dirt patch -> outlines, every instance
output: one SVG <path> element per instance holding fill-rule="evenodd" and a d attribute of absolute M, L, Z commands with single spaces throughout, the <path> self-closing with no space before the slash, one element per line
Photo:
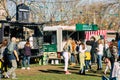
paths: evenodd
<path fill-rule="evenodd" d="M 16 70 L 16 73 L 20 75 L 34 75 L 40 73 L 44 73 L 42 74 L 54 71 L 55 72 L 62 72 L 63 71 L 63 67 L 61 66 L 47 65 L 43 65 L 45 66 L 34 66 L 30 68 L 32 69 L 28 70 L 26 69 L 24 70 L 20 69 L 20 68 Z"/>

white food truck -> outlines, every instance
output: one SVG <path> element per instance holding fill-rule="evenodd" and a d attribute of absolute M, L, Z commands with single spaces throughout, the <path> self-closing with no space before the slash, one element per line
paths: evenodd
<path fill-rule="evenodd" d="M 60 26 L 62 25 L 56 26 L 45 26 L 43 29 L 44 33 L 44 37 L 42 38 L 44 38 L 43 49 L 45 54 L 48 54 L 49 58 L 53 58 L 51 59 L 56 58 L 54 59 L 58 58 L 62 58 L 61 57 L 60 55 L 63 50 L 63 47 L 65 43 L 66 39 L 71 38 L 75 40 L 81 40 L 79 39 L 84 40 L 85 40 L 86 37 L 85 32 L 85 31 L 98 30 L 97 25 L 94 25 L 90 26 L 92 25 L 82 24 L 76 24 L 78 25 L 70 26 Z M 94 27 L 96 28 L 93 28 Z"/>

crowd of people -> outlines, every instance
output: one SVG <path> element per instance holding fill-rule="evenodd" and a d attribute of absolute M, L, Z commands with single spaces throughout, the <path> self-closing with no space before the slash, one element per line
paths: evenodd
<path fill-rule="evenodd" d="M 1 68 L 0 68 L 2 77 L 6 78 L 10 78 L 10 75 L 12 79 L 17 79 L 15 71 L 19 64 L 21 65 L 22 69 L 26 69 L 29 70 L 30 68 L 30 60 L 31 52 L 31 48 L 29 40 L 27 41 L 26 42 L 23 49 L 22 50 L 24 51 L 21 58 L 20 50 L 19 52 L 20 48 L 18 45 L 19 41 L 20 40 L 14 37 L 12 37 L 10 42 L 9 43 L 7 39 L 3 40 L 2 44 L 0 46 L 0 56 Z M 9 70 L 8 68 L 9 66 Z"/>
<path fill-rule="evenodd" d="M 85 75 L 85 72 L 92 69 L 92 65 L 97 65 L 97 70 L 96 68 L 97 72 L 99 70 L 103 70 L 103 64 L 104 62 L 106 66 L 104 70 L 104 74 L 106 74 L 108 69 L 110 70 L 110 78 L 114 77 L 118 77 L 117 76 L 113 76 L 113 70 L 115 73 L 114 69 L 115 71 L 114 67 L 115 65 L 114 63 L 119 61 L 119 47 L 118 42 L 113 39 L 111 42 L 109 42 L 106 40 L 102 38 L 101 38 L 97 40 L 96 39 L 93 35 L 90 40 L 85 42 L 81 40 L 76 41 L 71 39 L 71 38 L 67 40 L 66 44 L 64 45 L 63 52 L 63 57 L 65 62 L 65 66 L 64 68 L 65 74 L 71 74 L 68 69 L 69 64 L 70 66 L 74 66 L 79 63 L 80 67 L 79 72 L 79 74 L 81 74 Z"/>
<path fill-rule="evenodd" d="M 68 39 L 64 45 L 62 54 L 63 54 L 64 61 L 65 65 L 64 68 L 65 74 L 71 74 L 68 69 L 68 66 L 76 66 L 76 64 L 79 64 L 79 69 L 78 73 L 84 75 L 85 75 L 85 72 L 89 70 L 92 70 L 93 67 L 91 66 L 97 64 L 97 69 L 95 70 L 103 70 L 103 61 L 106 65 L 106 66 L 104 70 L 104 74 L 108 74 L 107 73 L 108 68 L 110 71 L 110 78 L 115 77 L 117 77 L 115 72 L 119 69 L 117 67 L 119 63 L 117 63 L 120 59 L 120 46 L 120 42 L 113 40 L 110 42 L 102 38 L 101 38 L 97 40 L 96 39 L 93 35 L 90 40 L 85 42 L 82 40 L 80 40 L 76 41 L 70 38 Z M 0 62 L 2 63 L 1 66 L 2 75 L 6 78 L 10 78 L 11 74 L 12 75 L 12 79 L 16 79 L 16 75 L 15 71 L 17 67 L 18 64 L 21 64 L 22 68 L 22 69 L 26 69 L 29 70 L 30 68 L 30 64 L 31 48 L 29 40 L 27 40 L 23 48 L 22 57 L 19 52 L 20 48 L 18 45 L 19 39 L 17 39 L 14 37 L 12 37 L 10 42 L 9 43 L 7 39 L 3 40 L 2 44 L 0 46 Z M 8 69 L 9 66 L 9 71 Z"/>

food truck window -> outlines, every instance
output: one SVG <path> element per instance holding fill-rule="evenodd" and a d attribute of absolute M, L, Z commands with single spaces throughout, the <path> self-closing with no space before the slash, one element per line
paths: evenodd
<path fill-rule="evenodd" d="M 5 26 L 4 31 L 4 37 L 8 37 L 9 35 L 10 27 L 9 26 Z"/>
<path fill-rule="evenodd" d="M 71 38 L 75 40 L 81 40 L 79 39 L 84 40 L 85 38 L 85 31 L 63 31 L 63 41 L 67 39 L 67 38 Z"/>
<path fill-rule="evenodd" d="M 20 28 L 16 27 L 10 30 L 11 32 L 11 37 L 23 38 L 22 39 L 24 38 L 23 33 L 23 28 Z"/>
<path fill-rule="evenodd" d="M 56 35 L 56 31 L 45 31 L 44 34 L 44 43 L 55 44 L 57 43 Z"/>

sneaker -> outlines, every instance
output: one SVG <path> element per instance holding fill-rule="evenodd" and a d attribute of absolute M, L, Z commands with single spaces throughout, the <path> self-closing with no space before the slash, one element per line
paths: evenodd
<path fill-rule="evenodd" d="M 8 74 L 6 72 L 5 74 L 5 78 L 10 78 Z"/>
<path fill-rule="evenodd" d="M 68 71 L 66 71 L 65 74 L 72 74 Z"/>
<path fill-rule="evenodd" d="M 30 70 L 30 67 L 27 67 L 27 70 Z"/>
<path fill-rule="evenodd" d="M 84 70 L 87 71 L 89 70 Z"/>
<path fill-rule="evenodd" d="M 20 68 L 23 70 L 25 70 L 25 67 Z"/>

